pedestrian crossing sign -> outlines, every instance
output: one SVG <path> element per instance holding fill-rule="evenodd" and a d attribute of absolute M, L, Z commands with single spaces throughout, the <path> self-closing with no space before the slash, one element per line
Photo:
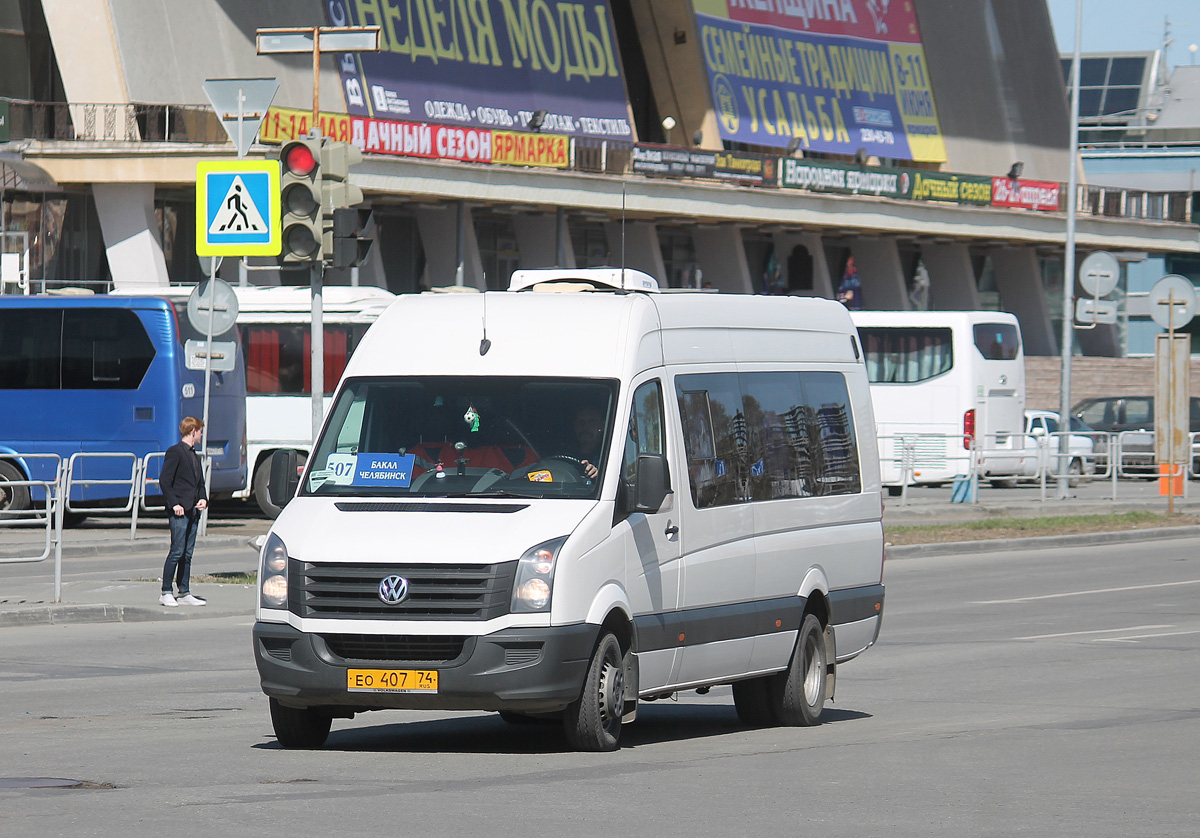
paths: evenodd
<path fill-rule="evenodd" d="M 281 254 L 280 169 L 278 161 L 239 161 L 202 161 L 197 164 L 196 197 L 196 254 L 202 256 L 270 256 Z"/>

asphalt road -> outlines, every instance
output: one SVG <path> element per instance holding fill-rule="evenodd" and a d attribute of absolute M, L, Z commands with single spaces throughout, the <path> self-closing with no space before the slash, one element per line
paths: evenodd
<path fill-rule="evenodd" d="M 554 726 L 510 727 L 492 713 L 372 713 L 336 724 L 324 751 L 284 752 L 275 743 L 250 653 L 250 618 L 241 616 L 171 622 L 43 626 L 0 629 L 0 835 L 204 836 L 221 835 L 601 835 L 1040 836 L 1176 836 L 1200 834 L 1200 762 L 1194 754 L 1200 739 L 1200 538 L 1153 543 L 890 561 L 885 572 L 888 595 L 880 644 L 840 669 L 837 698 L 817 728 L 752 730 L 738 725 L 728 687 L 643 706 L 616 754 L 572 754 Z M 74 789 L 5 788 L 28 776 L 86 780 L 90 787 Z M 88 571 L 103 572 L 104 558 L 94 558 Z"/>

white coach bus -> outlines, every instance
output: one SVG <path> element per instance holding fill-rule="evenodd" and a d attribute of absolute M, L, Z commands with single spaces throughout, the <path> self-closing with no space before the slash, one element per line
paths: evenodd
<path fill-rule="evenodd" d="M 1020 471 L 1026 398 L 1024 360 L 1020 330 L 1015 316 L 1007 312 L 979 311 L 855 311 L 850 314 L 863 344 L 880 446 L 882 482 L 894 496 L 900 493 L 907 464 L 909 484 L 939 484 L 969 474 L 971 448 L 978 450 L 978 475 L 999 481 Z"/>
<path fill-rule="evenodd" d="M 303 463 L 311 447 L 312 404 L 311 391 L 311 293 L 308 287 L 269 287 L 235 288 L 239 305 L 238 325 L 246 364 L 246 404 L 247 460 L 251 477 L 242 497 L 252 495 L 264 514 L 274 519 L 280 510 L 270 500 L 267 490 L 271 454 L 278 449 L 294 449 Z M 351 355 L 370 325 L 395 298 L 395 294 L 376 287 L 326 286 L 323 290 L 324 356 L 325 395 L 331 397 Z"/>

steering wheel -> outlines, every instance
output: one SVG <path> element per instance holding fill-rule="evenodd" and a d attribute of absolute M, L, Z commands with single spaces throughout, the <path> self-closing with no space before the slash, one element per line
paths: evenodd
<path fill-rule="evenodd" d="M 562 460 L 572 464 L 582 471 L 584 468 L 583 463 L 581 459 L 573 456 L 561 454 L 554 454 L 541 458 L 548 460 L 552 459 L 557 460 Z"/>

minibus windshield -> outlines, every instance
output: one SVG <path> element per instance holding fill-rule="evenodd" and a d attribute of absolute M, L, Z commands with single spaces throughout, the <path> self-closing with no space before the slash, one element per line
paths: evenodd
<path fill-rule="evenodd" d="M 468 497 L 597 498 L 613 425 L 618 386 L 616 380 L 504 376 L 429 376 L 349 379 L 340 392 L 303 481 L 301 495 L 352 497 Z"/>

